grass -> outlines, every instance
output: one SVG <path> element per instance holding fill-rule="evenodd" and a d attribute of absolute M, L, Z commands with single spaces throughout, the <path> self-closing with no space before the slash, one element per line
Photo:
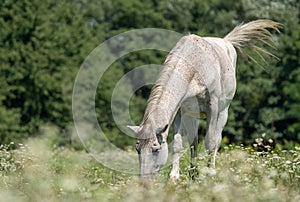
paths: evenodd
<path fill-rule="evenodd" d="M 104 167 L 83 151 L 75 151 L 69 148 L 59 148 L 44 139 L 35 138 L 23 145 L 19 145 L 17 150 L 9 150 L 12 145 L 1 145 L 0 150 L 0 201 L 131 201 L 239 201 L 300 201 L 300 147 L 296 147 L 292 150 L 259 152 L 240 146 L 224 146 L 217 159 L 217 174 L 213 176 L 208 175 L 206 166 L 207 156 L 203 154 L 198 156 L 198 165 L 199 174 L 194 181 L 190 179 L 189 154 L 184 154 L 181 163 L 181 178 L 176 182 L 171 182 L 167 179 L 170 168 L 164 169 L 158 176 L 146 183 L 142 181 L 136 176 L 116 172 Z"/>

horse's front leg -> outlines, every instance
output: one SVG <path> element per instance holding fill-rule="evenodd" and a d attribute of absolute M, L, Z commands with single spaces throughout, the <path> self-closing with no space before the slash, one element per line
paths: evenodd
<path fill-rule="evenodd" d="M 189 116 L 185 116 L 183 120 L 184 129 L 185 133 L 186 134 L 188 135 L 188 139 L 190 147 L 191 157 L 190 169 L 190 174 L 193 180 L 198 174 L 196 163 L 196 159 L 198 151 L 198 130 L 197 119 L 193 117 Z"/>
<path fill-rule="evenodd" d="M 170 175 L 170 179 L 173 180 L 177 180 L 180 176 L 179 170 L 179 166 L 180 158 L 182 154 L 183 145 L 182 140 L 181 119 L 180 111 L 178 111 L 176 116 L 174 120 L 173 127 L 173 132 L 172 157 L 172 169 Z"/>

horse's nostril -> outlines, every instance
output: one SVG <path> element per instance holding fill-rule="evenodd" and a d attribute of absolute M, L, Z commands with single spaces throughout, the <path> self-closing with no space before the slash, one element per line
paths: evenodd
<path fill-rule="evenodd" d="M 159 151 L 161 149 L 161 145 L 156 143 L 154 143 L 152 147 L 152 151 L 155 152 Z"/>

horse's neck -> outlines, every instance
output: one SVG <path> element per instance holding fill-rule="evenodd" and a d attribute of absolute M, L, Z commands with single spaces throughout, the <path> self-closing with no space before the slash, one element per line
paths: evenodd
<path fill-rule="evenodd" d="M 159 125 L 159 127 L 163 127 L 167 124 L 171 124 L 177 111 L 185 96 L 187 92 L 189 84 L 181 78 L 178 74 L 181 73 L 176 70 L 174 70 L 163 88 L 163 90 L 160 94 L 159 99 L 156 100 L 155 104 L 148 109 L 149 111 L 149 116 L 150 120 L 149 121 L 157 123 L 154 125 Z"/>
<path fill-rule="evenodd" d="M 195 36 L 189 35 L 181 39 L 172 50 L 166 59 L 164 67 L 160 73 L 159 77 L 154 86 L 150 96 L 145 114 L 144 121 L 151 117 L 152 121 L 158 120 L 164 124 L 169 124 L 172 122 L 175 115 L 181 103 L 184 99 L 189 89 L 190 83 L 192 81 L 195 74 L 195 70 L 193 64 L 198 62 L 198 55 L 194 53 L 199 49 L 198 45 L 195 45 Z"/>

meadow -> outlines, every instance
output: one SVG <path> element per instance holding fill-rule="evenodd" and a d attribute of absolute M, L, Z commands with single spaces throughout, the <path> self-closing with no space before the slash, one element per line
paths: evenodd
<path fill-rule="evenodd" d="M 131 201 L 214 201 L 218 202 L 289 201 L 300 202 L 300 115 L 299 111 L 300 93 L 300 47 L 299 0 L 236 0 L 232 1 L 214 0 L 145 0 L 141 1 L 105 0 L 55 1 L 51 0 L 11 1 L 1 1 L 0 25 L 1 29 L 0 40 L 0 84 L 0 202 L 13 201 Z M 96 47 L 113 38 L 125 42 L 127 38 L 122 34 L 145 28 L 156 28 L 184 34 L 192 33 L 201 36 L 210 36 L 223 37 L 238 24 L 248 22 L 255 19 L 271 19 L 282 24 L 281 34 L 272 33 L 276 50 L 271 51 L 279 60 L 266 59 L 266 63 L 250 63 L 238 56 L 236 76 L 238 82 L 236 96 L 231 104 L 228 122 L 224 130 L 228 140 L 224 141 L 217 158 L 217 175 L 211 176 L 207 166 L 208 157 L 199 144 L 200 153 L 197 160 L 198 175 L 192 181 L 188 150 L 184 152 L 181 162 L 181 178 L 173 183 L 168 178 L 170 167 L 166 167 L 154 178 L 146 182 L 140 180 L 139 176 L 121 173 L 103 166 L 86 152 L 73 133 L 74 109 L 79 110 L 84 106 L 96 113 L 99 124 L 111 142 L 120 148 L 126 148 L 134 142 L 129 136 L 125 139 L 122 131 L 117 128 L 112 106 L 114 89 L 124 77 L 134 70 L 151 65 L 163 64 L 167 53 L 161 49 L 150 49 L 143 45 L 157 40 L 160 36 L 144 35 L 130 36 L 131 43 L 108 43 L 115 60 L 103 75 L 87 74 L 85 81 L 99 80 L 94 99 L 90 100 L 88 90 L 79 91 L 81 105 L 74 105 L 73 89 L 80 67 L 90 66 L 86 59 Z M 144 86 L 139 87 L 130 101 L 130 117 L 135 123 L 141 120 L 152 86 L 147 84 L 152 75 L 136 73 L 128 84 L 122 86 L 116 112 L 120 113 L 124 111 L 121 106 L 128 102 L 127 95 L 131 95 L 127 89 L 136 89 L 138 81 L 147 81 Z M 269 133 L 278 144 L 273 148 L 260 145 L 264 137 L 256 138 L 259 133 Z M 173 37 L 162 37 L 157 47 L 163 47 L 171 41 Z M 88 112 L 78 113 L 80 120 L 91 121 Z M 100 57 L 95 60 L 97 67 L 103 66 Z M 230 145 L 228 142 L 242 142 L 248 145 Z M 88 82 L 82 86 L 89 90 L 92 85 Z M 105 57 L 105 61 L 110 61 L 110 57 Z"/>
<path fill-rule="evenodd" d="M 203 151 L 198 157 L 198 175 L 193 181 L 190 176 L 189 159 L 188 152 L 184 153 L 181 162 L 181 176 L 178 181 L 172 182 L 168 180 L 169 167 L 164 169 L 159 175 L 147 182 L 143 182 L 136 176 L 117 172 L 104 167 L 84 151 L 76 151 L 72 148 L 58 147 L 51 141 L 45 138 L 31 138 L 24 144 L 17 145 L 17 149 L 11 150 L 14 144 L 0 145 L 0 201 L 131 201 L 218 201 L 222 202 L 231 201 L 274 201 L 300 201 L 300 147 L 296 146 L 289 150 L 274 150 L 258 151 L 242 145 L 236 146 L 231 145 L 223 146 L 217 157 L 217 175 L 209 176 L 206 166 L 207 156 Z"/>

